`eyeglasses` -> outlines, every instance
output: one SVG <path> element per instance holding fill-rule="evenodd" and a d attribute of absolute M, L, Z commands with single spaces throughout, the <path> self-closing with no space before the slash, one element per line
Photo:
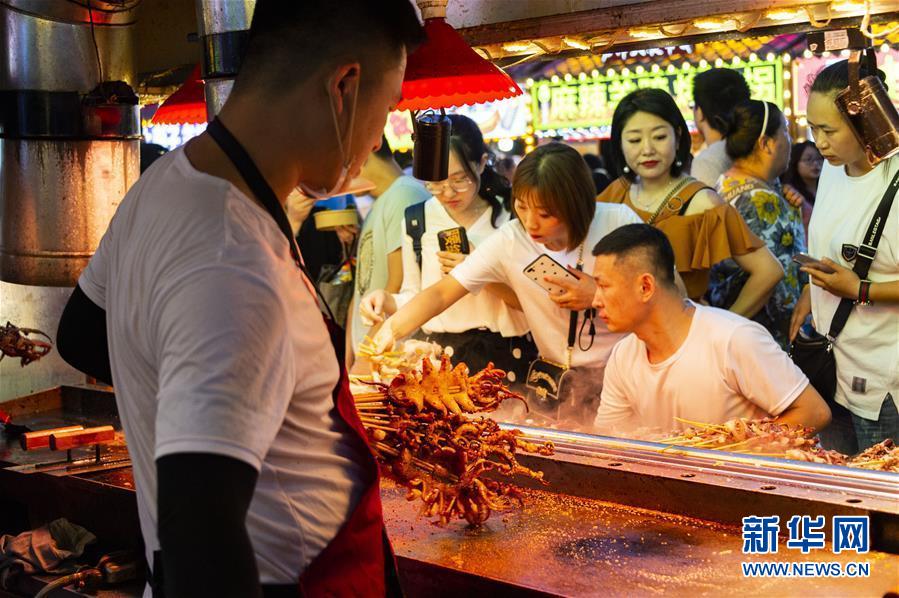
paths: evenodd
<path fill-rule="evenodd" d="M 459 175 L 442 181 L 434 182 L 424 182 L 425 188 L 434 195 L 444 194 L 449 186 L 454 192 L 461 193 L 467 191 L 473 186 L 473 181 L 468 177 L 464 175 Z"/>
<path fill-rule="evenodd" d="M 811 165 L 821 164 L 824 162 L 824 158 L 820 156 L 809 158 L 803 158 L 799 161 L 804 164 Z"/>

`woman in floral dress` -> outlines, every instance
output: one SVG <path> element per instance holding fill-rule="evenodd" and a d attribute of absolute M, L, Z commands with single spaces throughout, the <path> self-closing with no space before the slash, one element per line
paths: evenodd
<path fill-rule="evenodd" d="M 785 272 L 785 277 L 775 288 L 766 305 L 752 319 L 765 326 L 786 350 L 789 346 L 788 333 L 792 311 L 801 293 L 806 277 L 792 259 L 796 254 L 807 251 L 801 212 L 785 200 L 778 178 L 787 168 L 790 159 L 791 141 L 786 121 L 782 113 L 773 103 L 751 100 L 736 107 L 731 116 L 730 127 L 726 140 L 726 149 L 734 164 L 719 180 L 716 188 L 721 197 L 737 209 L 753 232 L 764 241 L 769 249 L 780 262 Z M 746 273 L 731 259 L 718 263 L 712 270 L 708 298 L 712 305 L 727 308 L 738 295 L 747 277 Z"/>

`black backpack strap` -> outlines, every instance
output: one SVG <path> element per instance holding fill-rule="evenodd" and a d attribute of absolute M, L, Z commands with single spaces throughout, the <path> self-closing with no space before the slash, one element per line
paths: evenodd
<path fill-rule="evenodd" d="M 406 233 L 411 237 L 416 260 L 420 271 L 422 266 L 422 237 L 425 231 L 425 209 L 424 202 L 420 202 L 407 207 L 405 211 L 405 221 Z"/>
<path fill-rule="evenodd" d="M 869 225 L 861 244 L 859 245 L 853 269 L 860 279 L 865 280 L 876 255 L 876 249 L 882 235 L 899 185 L 899 171 L 897 171 L 881 200 Z M 827 336 L 832 344 L 845 325 L 855 303 L 853 299 L 843 298 L 838 306 L 831 323 L 830 329 Z"/>
<path fill-rule="evenodd" d="M 699 181 L 696 181 L 687 185 L 676 195 L 683 200 L 682 207 L 678 210 L 677 215 L 682 216 L 686 213 L 690 203 L 697 193 L 705 189 L 715 190 Z"/>

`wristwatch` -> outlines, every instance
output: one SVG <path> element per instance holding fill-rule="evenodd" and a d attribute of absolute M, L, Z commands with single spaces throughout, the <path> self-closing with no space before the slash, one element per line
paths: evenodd
<path fill-rule="evenodd" d="M 853 302 L 857 305 L 870 305 L 873 303 L 870 299 L 870 289 L 872 282 L 869 280 L 865 279 L 860 281 L 858 293 L 858 298 Z"/>

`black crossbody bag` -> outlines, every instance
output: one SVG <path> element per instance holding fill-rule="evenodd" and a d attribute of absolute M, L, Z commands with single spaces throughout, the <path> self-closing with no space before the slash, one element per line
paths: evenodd
<path fill-rule="evenodd" d="M 846 323 L 855 304 L 854 299 L 842 298 L 832 320 L 829 332 L 825 335 L 816 334 L 808 338 L 799 333 L 791 346 L 790 355 L 795 364 L 804 372 L 813 386 L 829 404 L 833 407 L 837 381 L 835 357 L 833 351 L 833 345 Z M 876 249 L 881 237 L 899 185 L 899 172 L 897 172 L 884 194 L 872 219 L 862 242 L 858 248 L 853 270 L 861 280 L 865 280 L 876 255 Z"/>

